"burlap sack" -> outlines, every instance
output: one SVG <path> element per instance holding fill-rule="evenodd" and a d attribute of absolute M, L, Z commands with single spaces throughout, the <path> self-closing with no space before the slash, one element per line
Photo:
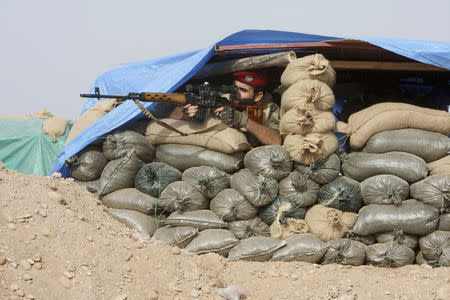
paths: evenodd
<path fill-rule="evenodd" d="M 31 114 L 27 114 L 20 116 L 11 116 L 5 115 L 7 116 L 1 116 L 0 118 L 5 119 L 26 119 L 31 118 L 46 119 L 50 118 L 54 116 L 48 109 L 44 109 L 40 112 L 36 112 Z"/>
<path fill-rule="evenodd" d="M 438 160 L 431 162 L 427 164 L 427 168 L 430 172 L 430 175 L 441 174 L 443 174 L 450 175 L 450 155 L 448 155 Z"/>
<path fill-rule="evenodd" d="M 306 135 L 302 135 L 292 134 L 285 137 L 283 146 L 289 151 L 290 155 L 295 161 L 299 163 L 308 165 L 312 163 L 317 159 L 324 159 L 334 152 L 335 152 L 338 147 L 339 143 L 336 135 L 330 132 L 331 133 L 311 133 Z"/>
<path fill-rule="evenodd" d="M 293 85 L 284 92 L 281 101 L 280 117 L 283 117 L 285 113 L 294 107 L 311 108 L 323 111 L 331 111 L 335 102 L 335 97 L 331 89 L 325 84 L 316 80 L 302 80 Z"/>
<path fill-rule="evenodd" d="M 326 83 L 328 86 L 333 87 L 335 83 L 336 79 L 336 73 L 332 67 L 329 61 L 321 54 L 315 54 L 306 56 L 296 59 L 288 64 L 281 77 L 281 81 L 282 85 L 286 86 L 290 86 L 295 83 L 301 80 L 310 79 L 314 79 L 319 80 Z"/>
<path fill-rule="evenodd" d="M 318 110 L 303 107 L 295 106 L 284 114 L 281 118 L 280 123 L 280 133 L 284 135 L 293 133 L 300 134 L 304 135 L 310 133 L 324 133 L 332 131 L 335 126 L 335 119 L 334 115 L 330 112 L 322 111 L 316 111 Z"/>
<path fill-rule="evenodd" d="M 51 117 L 44 122 L 42 129 L 42 131 L 46 134 L 51 138 L 52 142 L 56 142 L 56 137 L 59 136 L 64 135 L 66 128 L 67 124 L 71 121 L 69 120 L 64 118 L 58 117 Z"/>
<path fill-rule="evenodd" d="M 309 228 L 309 232 L 318 237 L 325 242 L 343 237 L 346 231 L 352 229 L 358 217 L 356 213 L 344 212 L 333 208 L 329 208 L 318 204 L 308 210 L 305 217 L 305 220 Z"/>
<path fill-rule="evenodd" d="M 71 140 L 77 136 L 88 127 L 99 119 L 101 118 L 109 112 L 115 107 L 117 102 L 115 98 L 112 100 L 104 100 L 99 102 L 94 105 L 89 109 L 83 113 L 79 119 L 74 123 L 69 133 L 65 144 L 69 143 Z"/>
<path fill-rule="evenodd" d="M 450 135 L 450 114 L 444 111 L 425 108 L 403 103 L 397 103 L 386 102 L 377 104 L 353 114 L 349 118 L 347 128 L 343 128 L 342 123 L 337 127 L 337 131 L 350 135 L 350 146 L 354 149 L 361 149 L 370 137 L 379 132 L 390 130 L 410 128 L 419 129 L 440 133 L 446 136 Z"/>
<path fill-rule="evenodd" d="M 145 134 L 147 139 L 153 144 L 177 144 L 194 145 L 204 147 L 208 149 L 226 153 L 232 153 L 249 150 L 250 146 L 244 134 L 238 130 L 227 126 L 217 119 L 211 118 L 202 123 L 167 118 L 160 120 L 189 135 L 187 136 L 183 136 L 156 123 L 152 123 L 148 126 Z"/>

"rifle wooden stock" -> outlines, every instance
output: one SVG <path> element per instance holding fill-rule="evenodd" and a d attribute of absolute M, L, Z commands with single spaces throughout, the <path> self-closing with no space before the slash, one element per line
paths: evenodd
<path fill-rule="evenodd" d="M 145 98 L 141 101 L 148 102 L 165 102 L 177 104 L 181 105 L 185 105 L 188 104 L 186 95 L 177 93 L 143 93 L 144 97 Z"/>

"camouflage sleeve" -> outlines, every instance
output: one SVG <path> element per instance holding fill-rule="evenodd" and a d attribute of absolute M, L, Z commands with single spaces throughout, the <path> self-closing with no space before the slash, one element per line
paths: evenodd
<path fill-rule="evenodd" d="M 263 108 L 264 112 L 263 125 L 276 130 L 279 130 L 280 116 L 280 109 L 278 105 L 274 103 L 270 103 L 270 104 Z"/>

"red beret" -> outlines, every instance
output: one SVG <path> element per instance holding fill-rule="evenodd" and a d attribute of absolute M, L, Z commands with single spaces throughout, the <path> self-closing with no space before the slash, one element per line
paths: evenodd
<path fill-rule="evenodd" d="M 253 71 L 242 71 L 233 73 L 233 75 L 234 79 L 246 84 L 250 85 L 254 87 L 262 87 L 266 86 L 268 82 L 266 70 L 255 70 Z"/>

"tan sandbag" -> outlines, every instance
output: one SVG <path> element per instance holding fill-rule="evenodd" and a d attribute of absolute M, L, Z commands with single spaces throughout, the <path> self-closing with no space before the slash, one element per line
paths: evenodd
<path fill-rule="evenodd" d="M 318 111 L 314 109 L 311 109 L 304 107 L 295 106 L 284 114 L 281 118 L 280 123 L 280 133 L 284 135 L 293 133 L 298 134 L 304 135 L 310 133 L 324 133 L 332 131 L 335 126 L 335 119 L 334 115 L 330 112 L 324 111 Z"/>
<path fill-rule="evenodd" d="M 117 100 L 113 99 L 114 100 L 104 100 L 95 104 L 91 108 L 84 112 L 81 116 L 73 125 L 69 133 L 67 138 L 66 143 L 67 144 L 73 139 L 77 136 L 88 127 L 101 118 L 109 112 L 116 106 Z"/>
<path fill-rule="evenodd" d="M 285 222 L 281 223 L 276 221 L 270 226 L 270 236 L 272 237 L 276 237 L 281 239 L 285 239 L 289 237 L 297 234 L 306 233 L 308 232 L 309 228 L 305 221 L 306 220 L 301 219 L 291 218 L 287 218 Z"/>
<path fill-rule="evenodd" d="M 280 115 L 283 116 L 287 111 L 296 106 L 301 107 L 312 107 L 318 110 L 329 111 L 333 108 L 335 101 L 335 97 L 331 88 L 322 82 L 315 80 L 301 80 L 290 87 L 282 94 Z"/>
<path fill-rule="evenodd" d="M 357 219 L 358 215 L 354 213 L 340 211 L 336 209 L 323 206 L 319 204 L 309 209 L 306 214 L 305 220 L 309 228 L 309 232 L 313 234 L 325 242 L 343 237 L 346 231 L 352 229 Z"/>
<path fill-rule="evenodd" d="M 339 143 L 337 138 L 335 134 L 330 132 L 326 133 L 312 133 L 305 135 L 292 134 L 285 137 L 283 146 L 289 151 L 290 155 L 295 161 L 299 163 L 308 165 L 314 162 L 315 158 L 324 159 L 334 152 L 335 152 L 338 147 Z"/>
<path fill-rule="evenodd" d="M 40 112 L 36 112 L 31 114 L 27 114 L 20 116 L 12 116 L 6 115 L 8 116 L 3 116 L 0 118 L 7 119 L 24 119 L 33 118 L 46 119 L 50 118 L 54 116 L 48 109 L 44 109 L 44 110 Z"/>
<path fill-rule="evenodd" d="M 205 122 L 201 123 L 183 120 L 178 120 L 168 118 L 160 120 L 189 135 L 183 136 L 156 123 L 151 123 L 147 128 L 145 136 L 152 144 L 179 144 L 194 145 L 204 147 L 208 149 L 225 153 L 234 153 L 240 151 L 246 151 L 251 148 L 244 134 L 240 131 L 223 124 L 220 120 L 212 118 L 207 119 Z"/>
<path fill-rule="evenodd" d="M 430 172 L 429 176 L 437 174 L 445 174 L 450 175 L 450 155 L 448 155 L 438 160 L 436 160 L 427 164 L 427 168 Z"/>
<path fill-rule="evenodd" d="M 371 136 L 379 132 L 390 130 L 410 128 L 419 129 L 440 133 L 447 136 L 450 134 L 450 114 L 445 111 L 425 108 L 403 103 L 398 103 L 387 102 L 377 104 L 351 115 L 348 121 L 348 127 L 343 133 L 349 133 L 350 137 L 350 146 L 354 149 L 361 149 Z"/>
<path fill-rule="evenodd" d="M 281 81 L 282 85 L 286 86 L 290 86 L 299 81 L 300 80 L 310 79 L 314 79 L 319 80 L 326 83 L 328 86 L 333 87 L 335 83 L 336 79 L 336 73 L 332 67 L 329 61 L 321 54 L 313 54 L 296 59 L 288 64 L 285 70 L 281 76 Z"/>
<path fill-rule="evenodd" d="M 46 134 L 51 138 L 52 142 L 56 142 L 56 137 L 64 135 L 66 128 L 67 124 L 71 121 L 69 120 L 64 118 L 58 117 L 49 117 L 44 123 L 42 129 L 42 131 Z"/>

